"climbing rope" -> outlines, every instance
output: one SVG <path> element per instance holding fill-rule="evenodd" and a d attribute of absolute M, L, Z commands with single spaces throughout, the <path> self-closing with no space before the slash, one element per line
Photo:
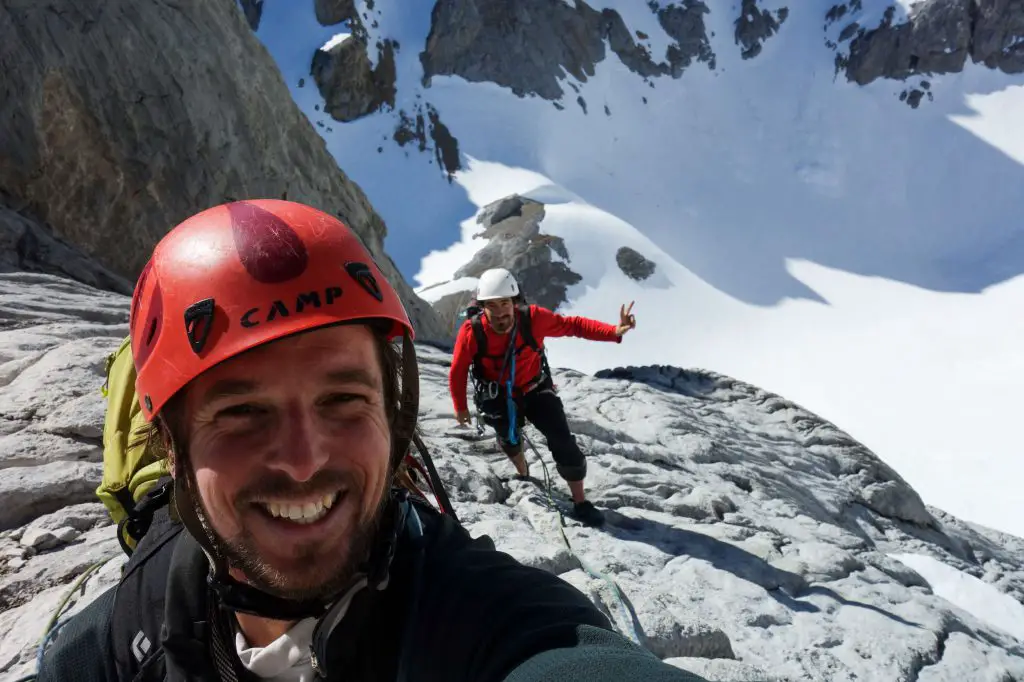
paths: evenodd
<path fill-rule="evenodd" d="M 89 576 L 109 561 L 114 556 L 111 556 L 92 564 L 83 571 L 72 584 L 48 621 L 38 644 L 36 658 L 36 671 L 13 681 L 16 682 L 30 682 L 35 680 L 42 665 L 43 658 L 47 645 L 60 629 L 71 620 L 71 617 L 58 622 L 59 617 L 64 611 L 71 598 Z"/>
<path fill-rule="evenodd" d="M 636 616 L 626 603 L 623 593 L 614 579 L 590 565 L 584 558 L 575 552 L 565 531 L 566 524 L 564 515 L 554 499 L 551 490 L 551 477 L 545 461 L 526 433 L 524 428 L 522 435 L 523 440 L 533 452 L 536 458 L 540 462 L 544 475 L 544 490 L 552 507 L 557 510 L 559 518 L 559 533 L 570 555 L 578 561 L 582 569 L 593 578 L 601 580 L 608 584 L 619 605 L 625 616 L 624 621 L 628 630 L 624 634 L 641 647 L 644 647 L 636 630 Z"/>
<path fill-rule="evenodd" d="M 509 428 L 508 435 L 508 441 L 513 445 L 518 445 L 517 422 L 517 417 L 516 404 L 513 391 L 513 386 L 516 368 L 516 356 L 513 351 L 511 361 L 511 369 L 509 377 L 506 384 L 506 396 Z"/>

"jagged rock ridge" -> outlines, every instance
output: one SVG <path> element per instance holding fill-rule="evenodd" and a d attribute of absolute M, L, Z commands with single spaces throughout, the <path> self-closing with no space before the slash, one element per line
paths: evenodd
<path fill-rule="evenodd" d="M 368 2 L 361 15 L 352 0 L 315 0 L 316 16 L 325 25 L 347 22 L 353 37 L 328 52 L 316 51 L 310 68 L 326 104 L 325 113 L 342 122 L 378 113 L 395 117 L 393 141 L 410 150 L 425 152 L 449 178 L 462 167 L 458 146 L 459 131 L 447 128 L 430 99 L 432 77 L 451 74 L 473 82 L 495 83 L 522 97 L 536 96 L 550 100 L 555 109 L 566 109 L 566 95 L 586 114 L 598 110 L 611 117 L 615 103 L 590 106 L 580 85 L 593 75 L 597 63 L 614 57 L 654 88 L 654 79 L 667 75 L 677 79 L 696 62 L 716 70 L 716 59 L 705 17 L 712 12 L 737 12 L 732 38 L 744 60 L 757 58 L 767 41 L 780 33 L 790 14 L 789 8 L 765 9 L 755 0 L 743 0 L 737 7 L 715 6 L 696 0 L 672 2 L 649 0 L 646 5 L 670 40 L 663 54 L 654 54 L 648 35 L 629 26 L 627 19 L 611 8 L 598 10 L 583 0 L 552 2 L 545 0 L 438 0 L 432 4 L 430 31 L 424 45 L 405 46 L 419 53 L 423 91 L 397 110 L 393 56 L 400 49 L 396 41 L 382 35 L 370 46 L 366 24 L 376 28 L 384 11 Z M 835 69 L 860 86 L 879 78 L 908 79 L 921 76 L 898 94 L 911 108 L 934 98 L 928 75 L 961 71 L 967 59 L 1014 74 L 1024 69 L 1024 0 L 924 0 L 912 4 L 911 16 L 900 22 L 895 4 L 886 11 L 880 24 L 866 20 L 860 0 L 848 0 L 822 12 L 827 45 L 836 51 Z M 376 50 L 378 66 L 370 68 L 369 50 Z"/>
<path fill-rule="evenodd" d="M 351 21 L 355 32 L 360 32 L 361 25 L 354 0 L 314 0 L 315 14 L 318 22 L 326 27 L 346 21 Z M 373 10 L 373 1 L 367 2 L 368 10 Z"/>
<path fill-rule="evenodd" d="M 436 109 L 428 102 L 418 102 L 408 111 L 402 107 L 395 112 L 396 82 L 395 55 L 401 48 L 396 40 L 386 38 L 376 41 L 377 65 L 373 67 L 368 56 L 368 33 L 365 23 L 369 15 L 360 16 L 352 0 L 314 0 L 317 21 L 326 26 L 346 23 L 352 33 L 348 38 L 327 50 L 319 49 L 314 52 L 310 72 L 324 101 L 324 112 L 337 121 L 353 121 L 378 111 L 394 112 L 396 119 L 392 140 L 402 148 L 414 143 L 418 152 L 433 151 L 437 166 L 445 172 L 450 183 L 454 173 L 462 168 L 457 141 L 442 121 Z M 365 9 L 379 14 L 370 1 Z M 320 128 L 328 128 L 323 121 L 317 121 Z M 370 26 L 377 27 L 375 18 Z"/>
<path fill-rule="evenodd" d="M 310 70 L 325 102 L 324 111 L 338 121 L 351 121 L 376 112 L 391 111 L 396 119 L 393 140 L 402 147 L 414 142 L 420 152 L 429 151 L 449 179 L 461 168 L 456 131 L 449 131 L 426 94 L 435 75 L 456 75 L 473 82 L 491 82 L 507 88 L 521 97 L 534 95 L 549 99 L 556 108 L 565 109 L 564 95 L 572 96 L 585 114 L 590 110 L 577 84 L 567 83 L 573 92 L 566 93 L 564 73 L 583 83 L 594 74 L 595 65 L 609 57 L 606 48 L 629 69 L 645 80 L 666 76 L 677 78 L 697 61 L 714 70 L 717 63 L 703 18 L 712 10 L 701 0 L 662 3 L 650 0 L 645 5 L 671 40 L 663 54 L 652 54 L 648 35 L 630 28 L 617 10 L 596 10 L 583 0 L 568 3 L 543 0 L 437 0 L 433 6 L 430 32 L 424 46 L 411 46 L 419 51 L 425 99 L 395 111 L 394 53 L 401 49 L 393 39 L 380 37 L 372 47 L 368 44 L 366 22 L 375 27 L 381 11 L 369 4 L 361 16 L 351 0 L 332 1 L 316 0 L 316 17 L 324 26 L 347 22 L 353 36 L 327 51 L 317 50 Z M 789 14 L 785 7 L 773 12 L 756 7 L 756 0 L 745 0 L 735 23 L 735 42 L 746 60 L 760 53 L 763 43 L 776 33 Z M 378 51 L 378 67 L 371 68 L 367 50 Z M 603 113 L 612 115 L 607 103 Z"/>
<path fill-rule="evenodd" d="M 605 40 L 623 64 L 644 77 L 667 75 L 678 77 L 694 60 L 705 62 L 714 69 L 714 61 L 701 16 L 710 10 L 702 1 L 691 0 L 661 8 L 655 3 L 650 3 L 663 28 L 675 41 L 664 55 L 652 56 L 646 48 L 637 43 L 619 13 L 613 10 L 597 11 L 581 0 L 571 4 L 541 0 L 438 0 L 434 7 L 430 34 L 421 57 L 425 83 L 434 75 L 458 75 L 470 81 L 489 81 L 509 88 L 518 95 L 535 94 L 550 100 L 560 99 L 565 93 L 559 82 L 562 68 L 581 82 L 594 74 L 594 65 L 605 58 Z"/>
<path fill-rule="evenodd" d="M 863 10 L 861 0 L 852 0 L 832 6 L 826 16 L 826 31 L 832 24 L 843 25 L 836 42 L 828 42 L 835 49 L 845 43 L 847 52 L 838 51 L 835 69 L 844 71 L 848 80 L 864 85 L 880 78 L 906 80 L 919 76 L 961 72 L 968 57 L 974 62 L 1008 73 L 1024 73 L 1024 3 L 1020 0 L 923 0 L 913 5 L 911 12 L 904 21 L 897 21 L 897 7 L 888 7 L 878 27 L 862 26 L 858 20 Z M 902 93 L 902 98 L 916 108 L 924 95 L 931 96 L 927 80 Z"/>

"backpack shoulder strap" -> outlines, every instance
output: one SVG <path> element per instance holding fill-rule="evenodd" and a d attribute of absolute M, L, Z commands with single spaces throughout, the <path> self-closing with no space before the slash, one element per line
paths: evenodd
<path fill-rule="evenodd" d="M 483 359 L 487 353 L 488 346 L 486 333 L 483 328 L 482 317 L 483 313 L 481 312 L 471 317 L 469 320 L 476 344 L 476 351 L 474 355 L 473 364 L 475 368 L 480 367 Z"/>
<path fill-rule="evenodd" d="M 171 521 L 166 505 L 154 510 L 151 531 L 144 536 L 122 570 L 122 576 L 117 585 L 109 588 L 81 611 L 58 624 L 59 630 L 50 649 L 46 651 L 40 665 L 37 682 L 55 682 L 72 679 L 87 682 L 106 682 L 162 679 L 160 644 L 167 565 L 176 538 L 183 526 Z"/>
<path fill-rule="evenodd" d="M 520 334 L 527 345 L 537 353 L 543 353 L 543 351 L 533 334 L 532 329 L 531 311 L 528 304 L 524 303 L 520 303 L 517 307 L 519 315 L 519 320 Z"/>
<path fill-rule="evenodd" d="M 110 644 L 113 662 L 121 680 L 150 679 L 150 674 L 162 667 L 161 632 L 164 619 L 168 574 L 175 546 L 181 537 L 182 525 L 171 518 L 169 505 L 162 505 L 152 511 L 150 527 L 127 562 L 121 579 L 117 587 L 111 622 Z M 140 676 L 143 669 L 148 671 Z"/>

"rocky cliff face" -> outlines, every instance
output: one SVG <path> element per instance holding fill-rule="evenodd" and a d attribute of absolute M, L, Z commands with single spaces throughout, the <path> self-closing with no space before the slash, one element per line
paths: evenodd
<path fill-rule="evenodd" d="M 605 45 L 630 69 L 644 77 L 671 75 L 677 78 L 693 61 L 702 61 L 714 69 L 714 56 L 709 45 L 702 17 L 710 10 L 703 2 L 692 0 L 662 7 L 650 2 L 650 10 L 657 15 L 660 25 L 675 40 L 664 55 L 652 55 L 641 37 L 631 32 L 618 12 L 608 9 L 599 12 L 583 1 L 571 3 L 540 0 L 438 0 L 433 9 L 431 31 L 421 58 L 426 82 L 434 75 L 458 75 L 470 81 L 491 82 L 508 87 L 518 95 L 535 94 L 553 100 L 565 95 L 561 81 L 562 68 L 581 82 L 594 74 L 594 65 L 607 57 Z"/>
<path fill-rule="evenodd" d="M 595 531 L 568 519 L 563 542 L 559 513 L 569 507 L 564 484 L 556 478 L 549 497 L 539 457 L 554 472 L 543 438 L 528 428 L 532 480 L 518 481 L 492 435 L 454 427 L 446 380 L 452 356 L 421 345 L 421 427 L 460 517 L 473 535 L 487 534 L 518 560 L 557 574 L 586 593 L 620 630 L 666 661 L 714 680 L 1024 680 L 1024 632 L 1009 619 L 996 623 L 945 600 L 957 598 L 900 559 L 908 554 L 942 562 L 991 590 L 994 599 L 1024 600 L 1024 541 L 962 522 L 926 505 L 898 474 L 843 431 L 783 398 L 716 373 L 667 367 L 621 368 L 590 376 L 555 368 L 555 379 L 572 428 L 589 459 L 588 492 L 609 513 L 606 527 Z M 67 617 L 115 582 L 124 559 L 108 517 L 93 492 L 100 479 L 103 359 L 125 333 L 129 298 L 48 274 L 0 274 L 0 318 L 19 316 L 21 328 L 0 331 L 0 680 L 10 681 L 34 670 L 39 639 L 65 596 L 71 594 Z M 594 568 L 614 580 L 624 599 L 592 572 Z M 85 575 L 85 584 L 72 592 L 70 583 Z"/>
<path fill-rule="evenodd" d="M 386 25 L 384 10 L 368 4 L 361 16 L 351 0 L 316 0 L 317 18 L 326 25 L 347 21 L 354 35 L 345 47 L 316 54 L 312 70 L 329 114 L 339 121 L 349 121 L 395 107 L 394 76 L 387 67 L 389 56 L 400 49 L 418 52 L 423 89 L 415 102 L 388 113 L 395 117 L 395 141 L 403 146 L 417 140 L 420 151 L 432 151 L 449 176 L 462 167 L 456 147 L 460 131 L 446 129 L 430 103 L 431 78 L 450 74 L 474 82 L 497 84 L 522 97 L 537 96 L 550 100 L 555 107 L 577 106 L 588 113 L 586 97 L 577 85 L 566 81 L 566 73 L 578 82 L 587 82 L 599 62 L 616 59 L 653 87 L 659 78 L 678 78 L 695 64 L 716 71 L 716 52 L 725 49 L 720 38 L 713 49 L 708 14 L 731 12 L 732 46 L 745 59 L 756 59 L 768 40 L 777 40 L 791 12 L 786 6 L 768 9 L 758 0 L 745 0 L 733 5 L 718 5 L 697 0 L 649 0 L 631 11 L 651 13 L 670 41 L 660 54 L 647 34 L 629 25 L 630 17 L 588 1 L 552 2 L 545 0 L 435 0 L 425 44 L 399 46 L 378 29 L 373 44 L 366 40 L 365 24 Z M 1024 71 L 1024 0 L 923 0 L 911 3 L 909 15 L 896 2 L 879 17 L 877 4 L 864 10 L 861 0 L 849 0 L 821 8 L 826 44 L 835 51 L 835 69 L 860 86 L 881 78 L 909 81 L 899 96 L 913 108 L 931 97 L 929 75 L 962 71 L 967 59 L 1011 74 Z M 371 70 L 367 56 L 371 50 L 379 54 L 378 67 Z"/>
<path fill-rule="evenodd" d="M 0 195 L 5 207 L 34 220 L 123 279 L 134 281 L 155 242 L 179 221 L 203 208 L 232 199 L 266 197 L 301 200 L 339 216 L 359 233 L 390 280 L 399 288 L 421 335 L 433 339 L 441 330 L 434 311 L 414 295 L 383 250 L 386 228 L 360 189 L 339 169 L 311 124 L 295 106 L 274 62 L 247 25 L 242 10 L 234 0 L 189 0 L 168 4 L 112 0 L 81 2 L 58 0 L 50 3 L 16 2 L 0 6 L 0 64 L 6 92 L 0 126 Z M 251 24 L 258 24 L 260 2 L 249 2 L 245 9 Z M 103 284 L 106 279 L 86 276 L 86 282 Z"/>
<path fill-rule="evenodd" d="M 863 11 L 861 0 L 851 0 L 833 6 L 826 16 L 826 31 L 831 24 L 841 27 L 838 40 L 828 44 L 839 49 L 836 61 L 837 71 L 844 71 L 848 80 L 864 85 L 880 78 L 906 80 L 924 77 L 900 95 L 915 109 L 929 90 L 928 75 L 961 72 L 969 57 L 974 62 L 1008 73 L 1024 73 L 1024 0 L 924 0 L 914 3 L 908 16 L 897 20 L 897 6 L 887 8 L 880 24 L 862 26 L 860 22 Z"/>
<path fill-rule="evenodd" d="M 665 3 L 650 0 L 642 11 L 652 12 L 672 41 L 663 54 L 652 54 L 649 36 L 630 29 L 616 10 L 596 10 L 583 0 L 567 3 L 542 0 L 438 0 L 433 7 L 430 32 L 425 45 L 400 46 L 384 37 L 371 46 L 365 38 L 367 20 L 376 25 L 381 11 L 369 5 L 362 16 L 349 0 L 316 0 L 316 18 L 325 25 L 347 22 L 353 36 L 340 46 L 314 53 L 312 71 L 328 112 L 337 121 L 348 121 L 380 111 L 385 103 L 394 106 L 394 75 L 386 64 L 400 48 L 418 50 L 424 86 L 428 88 L 433 75 L 457 75 L 473 82 L 491 82 L 508 88 L 520 96 L 537 95 L 553 101 L 555 107 L 564 108 L 564 72 L 583 82 L 594 73 L 594 65 L 612 55 L 643 79 L 670 76 L 676 78 L 695 63 L 703 63 L 713 70 L 716 62 L 702 17 L 711 10 L 699 0 Z M 415 142 L 420 151 L 432 151 L 439 166 L 450 176 L 462 167 L 458 152 L 458 132 L 447 129 L 428 96 L 409 107 L 395 109 L 394 141 L 402 146 Z M 758 12 L 737 21 L 736 42 L 753 55 L 785 18 L 785 13 Z M 371 70 L 366 50 L 377 50 L 381 58 L 376 68 Z M 588 104 L 573 85 L 575 101 L 586 112 Z"/>

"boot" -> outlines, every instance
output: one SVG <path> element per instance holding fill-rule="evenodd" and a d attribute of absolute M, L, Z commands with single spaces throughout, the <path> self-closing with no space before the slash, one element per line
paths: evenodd
<path fill-rule="evenodd" d="M 580 521 L 585 525 L 593 527 L 601 527 L 604 523 L 604 514 L 599 510 L 588 500 L 574 503 L 573 517 Z"/>

